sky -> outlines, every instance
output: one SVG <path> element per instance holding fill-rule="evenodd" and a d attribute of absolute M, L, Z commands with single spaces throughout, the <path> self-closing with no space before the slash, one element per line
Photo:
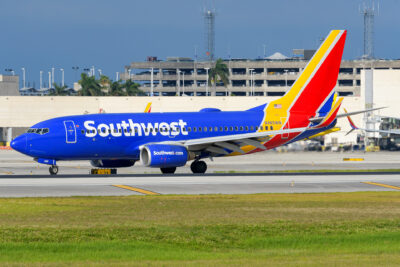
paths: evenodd
<path fill-rule="evenodd" d="M 39 87 L 39 71 L 44 70 L 44 80 L 48 81 L 47 72 L 55 67 L 55 82 L 61 83 L 61 68 L 65 69 L 65 81 L 70 87 L 79 75 L 72 70 L 73 65 L 81 69 L 93 66 L 115 80 L 116 71 L 122 72 L 131 61 L 144 61 L 147 56 L 157 56 L 160 60 L 170 56 L 194 57 L 196 49 L 199 58 L 205 56 L 205 28 L 202 14 L 205 7 L 214 8 L 217 13 L 215 27 L 215 36 L 216 57 L 227 58 L 254 58 L 263 57 L 265 44 L 267 57 L 277 51 L 291 57 L 293 48 L 316 49 L 320 39 L 325 37 L 331 29 L 348 29 L 344 59 L 354 59 L 363 55 L 363 18 L 359 11 L 365 1 L 355 0 L 239 0 L 140 0 L 0 0 L 0 75 L 6 69 L 11 68 L 22 77 L 22 67 L 26 68 L 26 82 Z M 376 58 L 398 59 L 400 43 L 400 0 L 381 0 L 375 20 L 375 54 Z"/>

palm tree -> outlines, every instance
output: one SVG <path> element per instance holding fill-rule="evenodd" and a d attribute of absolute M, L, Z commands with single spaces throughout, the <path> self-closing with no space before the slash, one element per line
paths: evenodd
<path fill-rule="evenodd" d="M 227 66 L 220 57 L 215 63 L 214 67 L 210 69 L 209 76 L 209 82 L 208 80 L 209 85 L 212 85 L 213 89 L 212 95 L 215 96 L 216 90 L 216 85 L 217 81 L 222 81 L 226 88 L 229 83 L 229 71 Z"/>
<path fill-rule="evenodd" d="M 58 85 L 54 83 L 54 91 L 53 91 L 48 95 L 51 96 L 62 96 L 69 95 L 69 92 L 65 90 L 67 87 L 66 85 L 62 86 Z"/>
<path fill-rule="evenodd" d="M 139 89 L 139 84 L 134 82 L 130 79 L 125 82 L 124 87 L 127 95 L 130 96 L 142 96 L 146 95 L 143 91 Z"/>
<path fill-rule="evenodd" d="M 120 81 L 115 81 L 111 83 L 110 86 L 108 95 L 113 96 L 125 96 L 127 95 L 125 91 L 122 89 L 124 89 L 122 83 L 121 85 Z"/>
<path fill-rule="evenodd" d="M 85 73 L 81 73 L 81 80 L 79 80 L 79 84 L 80 84 L 82 88 L 79 93 L 79 95 L 84 96 L 99 96 L 104 95 L 104 94 L 101 89 L 101 87 L 99 83 L 95 78 L 94 76 L 90 76 L 90 77 Z"/>

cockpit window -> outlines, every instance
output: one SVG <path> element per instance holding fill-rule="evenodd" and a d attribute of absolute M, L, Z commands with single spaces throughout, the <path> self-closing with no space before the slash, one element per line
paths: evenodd
<path fill-rule="evenodd" d="M 27 131 L 27 133 L 34 133 L 42 135 L 45 134 L 49 132 L 49 128 L 29 128 Z"/>

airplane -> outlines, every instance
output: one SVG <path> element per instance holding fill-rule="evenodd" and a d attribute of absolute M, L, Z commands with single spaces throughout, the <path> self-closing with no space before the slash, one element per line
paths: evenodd
<path fill-rule="evenodd" d="M 244 111 L 222 111 L 216 108 L 205 108 L 197 112 L 179 112 L 163 113 L 149 112 L 149 105 L 145 113 L 89 114 L 54 118 L 35 124 L 25 133 L 15 138 L 10 144 L 13 149 L 31 157 L 39 163 L 50 165 L 49 170 L 51 175 L 58 174 L 58 161 L 89 160 L 94 167 L 107 168 L 132 167 L 138 160 L 146 167 L 159 168 L 163 174 L 174 173 L 177 167 L 181 167 L 192 161 L 190 168 L 193 173 L 206 173 L 207 165 L 204 159 L 217 157 L 245 155 L 268 150 L 326 132 L 332 131 L 335 126 L 343 98 L 338 99 L 334 90 L 336 86 L 347 30 L 332 30 L 286 94 L 280 98 Z"/>

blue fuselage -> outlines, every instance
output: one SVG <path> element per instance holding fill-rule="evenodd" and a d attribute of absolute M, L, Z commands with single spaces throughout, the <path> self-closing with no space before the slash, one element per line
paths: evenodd
<path fill-rule="evenodd" d="M 106 159 L 124 159 L 139 160 L 140 146 L 151 143 L 156 143 L 213 137 L 219 136 L 252 133 L 261 130 L 277 130 L 279 125 L 262 125 L 265 112 L 261 109 L 247 111 L 233 112 L 210 111 L 206 112 L 169 113 L 96 114 L 61 117 L 44 121 L 32 126 L 28 132 L 17 137 L 12 143 L 12 147 L 20 152 L 35 158 L 58 160 L 83 160 Z M 306 131 L 295 138 L 286 142 L 289 143 L 303 139 L 334 126 L 333 124 L 328 127 Z M 207 152 L 200 157 L 208 157 Z"/>

